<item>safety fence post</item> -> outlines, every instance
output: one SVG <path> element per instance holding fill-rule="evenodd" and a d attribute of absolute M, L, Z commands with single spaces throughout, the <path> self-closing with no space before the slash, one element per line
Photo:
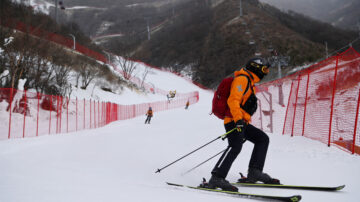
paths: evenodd
<path fill-rule="evenodd" d="M 63 104 L 63 96 L 61 96 L 60 99 L 60 134 L 62 130 L 62 116 L 63 110 L 62 112 Z"/>
<path fill-rule="evenodd" d="M 108 119 L 108 123 L 111 123 L 112 121 L 112 112 L 113 108 L 112 110 L 113 106 L 112 104 L 108 102 L 108 114 L 109 118 Z"/>
<path fill-rule="evenodd" d="M 100 127 L 100 104 L 98 99 L 98 127 Z"/>
<path fill-rule="evenodd" d="M 90 129 L 91 127 L 91 99 L 89 100 L 90 104 L 90 110 L 89 108 L 90 112 Z"/>
<path fill-rule="evenodd" d="M 10 91 L 9 106 L 9 128 L 8 135 L 8 139 L 10 139 L 11 133 L 11 126 L 12 110 L 12 102 L 13 92 L 13 88 L 11 88 Z"/>
<path fill-rule="evenodd" d="M 260 112 L 259 111 L 260 115 L 260 118 L 261 130 L 263 130 L 263 125 L 262 114 L 262 110 L 261 101 L 262 100 L 258 99 L 259 106 Z"/>
<path fill-rule="evenodd" d="M 116 113 L 115 114 L 116 110 L 116 104 L 112 103 L 111 105 L 113 106 L 111 107 L 112 109 L 111 113 L 112 111 L 111 115 L 112 113 L 111 121 L 112 123 L 115 119 Z"/>
<path fill-rule="evenodd" d="M 58 132 L 59 118 L 59 97 L 60 96 L 56 95 L 56 103 L 57 101 L 56 106 L 56 133 L 55 131 L 56 135 L 59 131 Z"/>
<path fill-rule="evenodd" d="M 290 104 L 290 99 L 292 94 L 293 86 L 293 82 L 292 80 L 291 84 L 289 96 L 288 100 L 287 107 L 285 115 L 283 130 L 282 134 L 284 135 L 285 131 L 286 122 L 289 108 Z"/>
<path fill-rule="evenodd" d="M 59 104 L 58 103 L 59 107 L 58 112 L 58 117 L 59 121 L 57 122 L 59 122 L 58 127 L 58 133 L 61 133 L 61 115 L 62 111 L 61 107 L 62 109 L 61 104 L 62 104 L 61 101 L 61 96 L 58 96 L 58 100 Z"/>
<path fill-rule="evenodd" d="M 52 95 L 50 95 L 50 111 L 49 109 L 50 113 L 49 124 L 49 136 L 51 132 L 51 113 L 53 104 L 52 101 Z"/>
<path fill-rule="evenodd" d="M 136 114 L 135 109 L 135 105 L 131 105 L 133 106 L 133 116 L 131 117 L 135 117 L 135 112 Z"/>
<path fill-rule="evenodd" d="M 107 110 L 108 110 L 107 107 L 107 102 L 105 102 L 104 105 L 104 115 L 105 121 L 104 123 L 106 126 L 108 118 L 107 115 L 108 117 L 107 113 L 108 115 Z"/>
<path fill-rule="evenodd" d="M 78 129 L 78 99 L 76 96 L 76 132 Z"/>
<path fill-rule="evenodd" d="M 105 124 L 108 124 L 110 121 L 110 113 L 109 115 L 110 111 L 109 107 L 110 109 L 110 107 L 108 102 L 106 102 L 105 105 L 105 112 L 106 110 L 105 117 Z"/>
<path fill-rule="evenodd" d="M 24 89 L 24 100 L 22 104 L 20 99 L 19 105 L 19 109 L 21 106 L 23 109 L 24 116 L 23 123 L 23 138 L 25 138 L 25 134 L 26 118 L 26 112 L 27 104 L 26 93 L 26 89 Z"/>
<path fill-rule="evenodd" d="M 100 124 L 102 127 L 103 115 L 103 102 L 100 102 L 100 106 L 99 106 L 101 110 L 100 117 Z"/>
<path fill-rule="evenodd" d="M 298 79 L 298 83 L 296 95 L 294 110 L 293 119 L 292 125 L 292 129 L 291 136 L 293 136 L 294 124 L 295 126 L 296 111 L 297 105 L 298 95 L 300 83 L 301 78 L 300 80 L 300 75 L 299 73 Z"/>
<path fill-rule="evenodd" d="M 303 123 L 302 132 L 302 136 L 304 136 L 305 123 L 306 117 L 307 102 L 308 96 L 308 91 L 310 75 L 310 71 L 308 69 L 307 74 L 308 72 L 307 77 L 306 93 L 305 97 L 304 110 Z"/>
<path fill-rule="evenodd" d="M 355 121 L 354 132 L 353 139 L 352 150 L 352 154 L 356 153 L 355 152 L 355 146 L 356 134 L 357 130 L 358 116 L 359 112 L 360 100 L 360 90 L 359 88 L 359 92 L 357 106 Z"/>
<path fill-rule="evenodd" d="M 66 102 L 67 108 L 66 106 L 67 110 L 67 134 L 68 132 L 68 107 L 70 99 L 67 97 L 66 98 Z"/>
<path fill-rule="evenodd" d="M 10 139 L 11 131 L 11 118 L 12 100 L 13 95 L 14 91 L 13 93 L 13 88 L 11 88 L 10 91 L 9 106 L 9 130 L 8 139 Z"/>
<path fill-rule="evenodd" d="M 40 99 L 40 95 L 37 91 L 37 121 L 36 132 L 36 136 L 38 136 L 38 132 L 39 118 L 39 111 Z"/>
<path fill-rule="evenodd" d="M 94 99 L 94 105 L 93 103 L 94 107 L 94 128 L 96 128 L 96 102 Z"/>
<path fill-rule="evenodd" d="M 85 126 L 85 120 L 86 122 L 85 117 L 85 111 L 86 109 L 85 108 L 86 102 L 84 97 L 84 112 L 83 117 L 84 115 L 83 122 L 83 129 L 87 128 Z"/>
<path fill-rule="evenodd" d="M 332 97 L 331 104 L 330 121 L 329 128 L 328 145 L 330 148 L 331 139 L 332 123 L 333 111 L 334 106 L 334 102 L 336 87 L 336 83 L 337 75 L 338 65 L 339 55 L 337 55 L 336 58 L 336 63 L 334 76 L 333 87 Z"/>
<path fill-rule="evenodd" d="M 113 104 L 113 108 L 114 106 L 113 111 L 113 121 L 112 119 L 113 122 L 117 120 L 117 111 L 118 105 L 117 104 Z M 133 113 L 133 118 L 134 116 L 134 111 Z"/>
<path fill-rule="evenodd" d="M 116 120 L 114 121 L 118 121 L 119 119 L 119 113 L 120 105 L 116 104 Z"/>

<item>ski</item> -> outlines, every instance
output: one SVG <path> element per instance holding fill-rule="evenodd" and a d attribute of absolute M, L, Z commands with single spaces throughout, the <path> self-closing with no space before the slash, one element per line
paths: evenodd
<path fill-rule="evenodd" d="M 337 191 L 341 190 L 346 186 L 344 185 L 331 187 L 323 186 L 309 186 L 291 185 L 274 184 L 270 184 L 252 183 L 243 183 L 237 182 L 239 183 L 231 183 L 235 186 L 240 186 L 253 187 L 270 188 L 274 188 L 293 189 L 309 190 L 320 191 Z"/>
<path fill-rule="evenodd" d="M 332 186 L 310 186 L 294 185 L 274 184 L 273 184 L 253 183 L 249 182 L 245 176 L 240 172 L 239 175 L 240 173 L 241 178 L 235 183 L 231 183 L 232 185 L 237 186 L 255 187 L 268 188 L 273 188 L 292 189 L 306 190 L 321 191 L 337 191 L 342 190 L 345 186 L 345 185 L 330 187 Z"/>
<path fill-rule="evenodd" d="M 288 202 L 297 202 L 301 200 L 301 196 L 300 195 L 288 196 L 279 196 L 267 195 L 257 194 L 245 193 L 237 192 L 227 191 L 216 189 L 211 189 L 207 188 L 190 186 L 166 182 L 167 184 L 171 186 L 182 187 L 199 190 L 206 191 L 221 193 L 233 196 L 251 199 L 264 200 L 270 200 Z"/>

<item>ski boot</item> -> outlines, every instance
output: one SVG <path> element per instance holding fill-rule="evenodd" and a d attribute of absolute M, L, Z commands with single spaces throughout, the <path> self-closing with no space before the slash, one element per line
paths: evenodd
<path fill-rule="evenodd" d="M 202 185 L 204 185 L 203 189 L 204 188 L 214 189 L 219 188 L 225 191 L 229 191 L 236 192 L 238 191 L 238 188 L 229 183 L 228 181 L 223 178 L 212 175 L 212 176 L 207 184 L 204 178 L 204 180 Z M 200 186 L 201 188 L 201 185 Z"/>
<path fill-rule="evenodd" d="M 258 181 L 259 181 L 265 184 L 280 184 L 280 180 L 270 177 L 268 174 L 264 173 L 261 171 L 257 169 L 249 169 L 248 175 L 247 179 L 242 173 L 240 173 L 241 177 L 238 181 L 240 183 L 255 183 Z"/>

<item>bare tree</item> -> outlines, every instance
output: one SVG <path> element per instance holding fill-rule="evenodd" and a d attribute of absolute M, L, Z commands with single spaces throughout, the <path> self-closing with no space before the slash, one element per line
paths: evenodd
<path fill-rule="evenodd" d="M 140 87 L 143 88 L 144 86 L 143 87 L 146 78 L 149 72 L 149 68 L 150 69 L 147 65 L 142 75 L 141 79 L 141 83 Z"/>
<path fill-rule="evenodd" d="M 4 52 L 6 56 L 4 56 L 8 58 L 8 68 L 10 75 L 10 81 L 11 82 L 6 85 L 11 88 L 16 88 L 17 85 L 19 80 L 22 76 L 25 69 L 25 58 L 27 53 L 28 53 L 25 47 L 21 48 L 19 48 L 20 43 L 22 43 L 26 41 L 19 42 L 22 40 L 20 39 L 15 39 L 10 45 L 9 43 L 9 48 L 6 48 Z"/>
<path fill-rule="evenodd" d="M 80 76 L 81 78 L 81 73 L 80 72 L 76 72 L 75 78 L 76 84 L 75 82 L 75 87 L 78 88 L 79 84 Z"/>
<path fill-rule="evenodd" d="M 98 76 L 99 72 L 98 66 L 93 64 L 83 63 L 81 67 L 80 73 L 82 78 L 82 84 L 81 88 L 84 89 L 86 89 L 93 79 L 97 76 Z"/>
<path fill-rule="evenodd" d="M 69 77 L 70 68 L 69 68 L 66 66 L 60 65 L 62 66 L 56 66 L 54 69 L 54 79 L 57 87 L 58 87 L 60 94 L 64 96 L 66 92 L 66 88 L 68 87 L 68 83 Z"/>
<path fill-rule="evenodd" d="M 39 44 L 38 48 L 34 49 L 32 49 L 33 56 L 32 57 L 26 72 L 26 79 L 27 77 L 26 86 L 28 88 L 35 88 L 37 92 L 42 93 L 44 93 L 50 82 L 53 78 L 53 72 L 54 68 L 51 62 L 52 60 L 53 52 L 55 52 L 58 50 L 54 51 L 52 47 L 51 49 L 50 43 L 45 40 L 38 40 L 38 44 Z"/>
<path fill-rule="evenodd" d="M 119 57 L 116 58 L 117 63 L 119 64 L 122 71 L 122 75 L 126 80 L 130 80 L 133 74 L 137 67 L 137 65 L 134 61 L 130 60 L 129 56 L 126 56 L 121 58 Z"/>

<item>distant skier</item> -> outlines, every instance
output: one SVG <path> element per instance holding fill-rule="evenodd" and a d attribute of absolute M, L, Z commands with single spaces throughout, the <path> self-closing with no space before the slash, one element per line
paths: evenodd
<path fill-rule="evenodd" d="M 170 103 L 170 99 L 173 99 L 174 98 L 176 94 L 176 90 L 174 91 L 168 91 L 170 92 L 166 95 L 169 103 Z"/>
<path fill-rule="evenodd" d="M 145 124 L 148 124 L 146 123 L 150 124 L 151 119 L 153 116 L 153 112 L 151 107 L 150 106 L 146 114 L 147 116 L 146 121 L 145 119 Z"/>
<path fill-rule="evenodd" d="M 185 108 L 187 110 L 189 106 L 189 101 L 187 101 Z"/>
<path fill-rule="evenodd" d="M 253 152 L 252 153 L 249 164 L 246 182 L 250 183 L 254 183 L 258 181 L 268 184 L 280 184 L 280 181 L 271 177 L 267 174 L 263 173 L 263 169 L 269 144 L 269 137 L 261 130 L 250 124 L 251 117 L 255 112 L 257 108 L 257 100 L 255 93 L 254 84 L 260 81 L 264 76 L 268 74 L 270 65 L 265 59 L 259 58 L 255 58 L 248 61 L 245 68 L 234 72 L 234 79 L 231 84 L 230 95 L 227 99 L 227 103 L 230 111 L 230 116 L 226 116 L 224 119 L 224 125 L 227 132 L 235 128 L 235 130 L 227 135 L 228 143 L 228 147 L 224 152 L 216 164 L 211 173 L 212 175 L 208 184 L 210 188 L 215 188 L 217 187 L 229 191 L 235 191 L 239 190 L 225 179 L 234 161 L 240 152 L 243 144 L 247 139 L 254 144 Z M 239 179 L 239 181 L 244 181 L 244 179 Z"/>

